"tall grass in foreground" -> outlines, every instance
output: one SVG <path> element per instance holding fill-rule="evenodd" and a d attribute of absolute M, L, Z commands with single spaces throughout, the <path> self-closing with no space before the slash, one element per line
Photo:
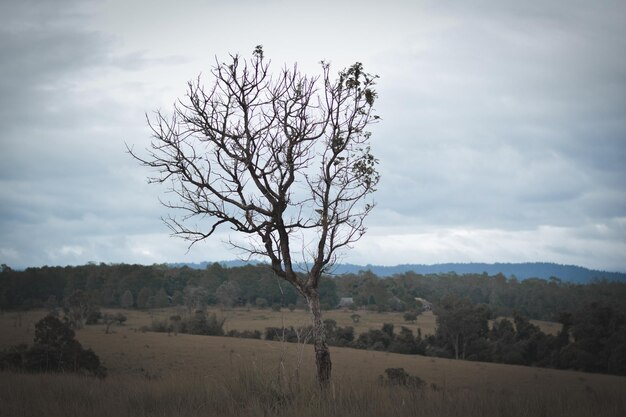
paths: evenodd
<path fill-rule="evenodd" d="M 0 373 L 0 416 L 53 417 L 117 416 L 121 417 L 168 416 L 186 417 L 207 416 L 296 416 L 300 417 L 331 416 L 344 417 L 393 416 L 438 416 L 445 417 L 500 416 L 505 417 L 566 416 L 621 417 L 626 415 L 626 399 L 621 396 L 623 389 L 618 387 L 613 391 L 594 392 L 591 387 L 584 393 L 568 393 L 555 387 L 553 391 L 521 392 L 490 392 L 477 387 L 471 390 L 451 390 L 435 387 L 416 389 L 401 387 L 382 386 L 374 381 L 357 381 L 336 379 L 328 391 L 322 393 L 313 380 L 296 383 L 280 380 L 270 373 L 249 369 L 229 376 L 218 375 L 202 377 L 178 374 L 159 379 L 147 379 L 140 377 L 112 376 L 104 380 L 70 375 L 40 375 Z"/>

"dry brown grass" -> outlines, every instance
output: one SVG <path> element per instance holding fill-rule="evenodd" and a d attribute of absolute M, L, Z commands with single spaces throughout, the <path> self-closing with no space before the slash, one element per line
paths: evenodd
<path fill-rule="evenodd" d="M 463 417 L 486 416 L 565 416 L 572 417 L 593 416 L 620 417 L 626 410 L 623 392 L 616 388 L 600 391 L 590 389 L 582 393 L 573 393 L 562 387 L 556 387 L 546 390 L 542 387 L 512 391 L 507 389 L 487 390 L 481 387 L 472 390 L 447 388 L 436 390 L 429 388 L 418 390 L 399 387 L 383 387 L 372 381 L 338 376 L 327 392 L 323 392 L 308 378 L 301 378 L 299 383 L 278 383 L 273 373 L 252 368 L 218 377 L 176 373 L 157 379 L 148 379 L 137 376 L 112 376 L 103 381 L 71 375 L 38 375 L 2 374 L 0 381 L 0 416 L 48 417 L 83 416 L 116 416 L 121 417 L 164 416 L 225 416 L 320 416 L 354 417 L 385 416 L 430 416 Z"/>
<path fill-rule="evenodd" d="M 266 327 L 281 327 L 281 325 L 298 327 L 310 325 L 311 319 L 307 311 L 299 309 L 290 312 L 287 308 L 277 312 L 270 309 L 244 308 L 223 309 L 216 307 L 212 307 L 208 311 L 226 319 L 225 330 L 255 330 L 264 331 Z M 417 328 L 421 328 L 423 335 L 434 334 L 436 323 L 435 317 L 430 311 L 420 315 L 415 323 L 406 322 L 403 317 L 404 313 L 392 312 L 382 313 L 364 310 L 353 311 L 347 310 L 329 310 L 324 312 L 323 319 L 334 319 L 340 327 L 353 326 L 357 334 L 367 331 L 372 328 L 381 328 L 384 323 L 392 323 L 398 326 L 405 326 L 417 333 Z M 169 308 L 167 309 L 153 310 L 152 314 L 154 318 L 167 319 L 179 309 Z M 141 313 L 143 317 L 136 317 L 145 324 L 149 324 L 150 318 L 147 313 Z M 358 323 L 354 323 L 351 317 L 355 313 L 361 316 Z"/>
<path fill-rule="evenodd" d="M 0 373 L 0 416 L 246 416 L 269 415 L 300 416 L 497 416 L 626 416 L 626 378 L 613 376 L 506 365 L 470 362 L 339 348 L 332 348 L 334 371 L 333 385 L 327 395 L 322 395 L 314 382 L 312 348 L 308 346 L 258 340 L 142 332 L 136 330 L 151 319 L 146 313 L 131 311 L 126 326 L 113 326 L 114 334 L 105 334 L 103 325 L 87 327 L 76 334 L 83 345 L 93 348 L 109 370 L 109 377 L 103 381 L 71 375 L 27 375 Z M 1 346 L 32 341 L 34 323 L 44 312 L 30 312 L 22 315 L 22 327 L 18 327 L 13 313 L 0 314 Z M 421 391 L 383 387 L 376 383 L 377 377 L 390 367 L 402 367 L 426 381 L 429 388 Z M 247 324 L 255 320 L 242 314 L 240 324 Z M 268 317 L 278 313 L 262 310 Z M 374 316 L 366 319 L 369 324 L 377 320 Z"/>
<path fill-rule="evenodd" d="M 421 314 L 414 323 L 405 321 L 403 312 L 378 312 L 366 310 L 353 311 L 345 309 L 346 310 L 329 310 L 324 312 L 324 319 L 334 319 L 340 327 L 353 326 L 357 335 L 372 329 L 379 329 L 386 323 L 393 323 L 398 330 L 402 326 L 409 328 L 416 334 L 418 327 L 424 336 L 436 333 L 436 317 L 432 312 L 428 311 Z M 220 317 L 226 318 L 225 330 L 255 330 L 264 331 L 266 327 L 292 326 L 297 327 L 310 325 L 311 320 L 308 312 L 300 309 L 292 311 L 284 309 L 278 313 L 269 309 L 247 308 L 224 309 L 217 307 L 211 307 L 208 312 L 214 313 Z M 166 308 L 149 312 L 133 311 L 129 312 L 135 322 L 148 325 L 153 318 L 160 319 L 168 319 L 172 315 L 185 310 L 180 308 Z M 556 335 L 562 326 L 558 323 L 536 320 L 531 320 L 531 323 L 538 325 L 544 333 Z M 354 314 L 358 314 L 360 318 L 358 323 L 354 323 L 351 317 Z"/>

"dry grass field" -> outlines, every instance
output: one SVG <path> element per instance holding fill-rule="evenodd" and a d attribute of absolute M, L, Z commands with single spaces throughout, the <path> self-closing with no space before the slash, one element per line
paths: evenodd
<path fill-rule="evenodd" d="M 334 378 L 332 388 L 323 394 L 314 383 L 312 348 L 308 346 L 259 340 L 141 332 L 138 328 L 150 322 L 150 315 L 144 312 L 128 311 L 129 320 L 125 326 L 114 326 L 112 334 L 105 334 L 104 325 L 88 326 L 76 333 L 80 343 L 95 350 L 110 373 L 105 380 L 69 375 L 30 375 L 0 373 L 0 416 L 245 416 L 268 415 L 303 416 L 537 416 L 626 416 L 626 378 L 604 375 L 505 365 L 471 362 L 340 348 L 332 348 Z M 243 330 L 279 325 L 284 318 L 286 325 L 306 324 L 305 313 L 233 310 L 226 312 L 228 327 Z M 0 315 L 0 347 L 32 341 L 34 324 L 44 312 L 28 312 L 18 317 L 14 312 Z M 389 367 L 403 367 L 406 371 L 423 379 L 428 385 L 422 390 L 380 386 L 376 379 Z M 359 312 L 364 330 L 390 321 L 391 313 L 379 315 Z M 333 312 L 326 315 L 344 325 L 352 323 L 349 312 Z M 434 317 L 426 315 L 411 327 L 434 325 Z M 152 315 L 168 315 L 172 311 L 160 311 Z"/>
<path fill-rule="evenodd" d="M 225 330 L 257 330 L 264 331 L 266 327 L 274 327 L 291 326 L 298 327 L 311 325 L 311 318 L 307 311 L 299 309 L 292 311 L 284 309 L 279 312 L 268 309 L 255 309 L 241 308 L 227 309 L 213 308 L 208 311 L 215 313 L 219 317 L 226 318 Z M 424 334 L 434 334 L 436 323 L 435 317 L 430 311 L 420 315 L 415 323 L 406 322 L 403 317 L 403 313 L 393 312 L 380 313 L 366 310 L 353 311 L 347 310 L 330 310 L 324 312 L 324 319 L 334 319 L 340 327 L 353 326 L 356 334 L 366 332 L 372 328 L 381 328 L 384 323 L 393 323 L 398 326 L 402 325 L 411 328 L 415 333 L 419 327 Z M 171 309 L 156 310 L 152 313 L 154 317 L 168 319 L 176 309 Z M 356 324 L 351 317 L 354 313 L 360 316 L 359 320 Z"/>
<path fill-rule="evenodd" d="M 214 307 L 207 311 L 214 313 L 219 317 L 226 319 L 224 327 L 226 331 L 231 330 L 258 330 L 263 332 L 266 327 L 297 327 L 310 325 L 310 316 L 307 311 L 299 309 L 292 311 L 285 309 L 279 312 L 269 309 L 241 308 L 225 309 Z M 324 319 L 334 319 L 340 327 L 350 326 L 354 327 L 356 336 L 371 329 L 379 329 L 386 323 L 393 323 L 398 330 L 402 326 L 409 327 L 416 335 L 419 328 L 423 335 L 430 335 L 435 333 L 436 325 L 436 317 L 429 311 L 419 315 L 415 323 L 407 322 L 403 317 L 404 313 L 396 312 L 377 312 L 365 310 L 352 311 L 348 310 L 330 310 L 324 312 Z M 152 320 L 167 320 L 174 314 L 184 314 L 185 308 L 154 309 L 148 312 L 135 310 L 123 311 L 129 318 L 130 324 L 137 327 L 150 324 Z M 531 320 L 531 322 L 539 326 L 544 333 L 556 335 L 562 326 L 558 323 L 545 321 Z M 351 317 L 354 313 L 360 316 L 359 320 L 356 324 Z"/>

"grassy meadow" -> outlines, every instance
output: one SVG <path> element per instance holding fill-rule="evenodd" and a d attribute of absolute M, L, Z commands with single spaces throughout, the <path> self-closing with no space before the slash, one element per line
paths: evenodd
<path fill-rule="evenodd" d="M 165 318 L 175 313 L 170 309 L 152 312 L 125 311 L 129 319 L 124 326 L 112 326 L 113 333 L 105 334 L 105 325 L 87 326 L 76 333 L 79 341 L 96 352 L 110 373 L 104 380 L 73 375 L 37 375 L 0 373 L 0 416 L 257 416 L 262 415 L 293 416 L 626 416 L 626 378 L 615 376 L 496 364 L 472 362 L 341 348 L 331 348 L 333 363 L 333 384 L 327 392 L 321 392 L 315 384 L 312 347 L 293 344 L 260 340 L 145 332 L 138 330 L 154 319 Z M 226 316 L 226 329 L 251 330 L 271 326 L 308 324 L 308 315 L 302 311 L 241 310 L 217 312 Z M 0 348 L 21 342 L 32 343 L 34 323 L 46 313 L 37 311 L 25 313 L 4 313 L 0 315 Z M 401 314 L 360 312 L 361 320 L 356 326 L 358 332 L 390 322 L 415 329 L 419 326 L 426 335 L 434 329 L 434 317 L 430 314 L 421 315 L 416 324 L 405 324 Z M 423 389 L 382 386 L 376 381 L 386 368 L 403 367 L 408 373 L 421 377 L 426 383 Z M 351 312 L 333 311 L 324 315 L 343 325 L 352 325 Z"/>
<path fill-rule="evenodd" d="M 356 335 L 366 332 L 371 329 L 379 329 L 386 323 L 393 323 L 397 330 L 402 326 L 409 327 L 416 335 L 419 328 L 424 336 L 434 334 L 436 330 L 436 317 L 430 310 L 420 314 L 415 322 L 408 322 L 403 318 L 404 312 L 380 312 L 365 310 L 353 311 L 346 309 L 324 311 L 324 319 L 331 319 L 336 321 L 339 327 L 353 326 Z M 310 315 L 307 311 L 299 309 L 292 311 L 284 309 L 279 312 L 267 309 L 236 308 L 232 309 L 209 308 L 209 312 L 214 313 L 218 316 L 226 319 L 224 327 L 226 331 L 233 329 L 241 331 L 246 330 L 258 330 L 262 332 L 268 327 L 275 327 L 290 326 L 297 327 L 310 325 L 311 321 Z M 176 314 L 177 309 L 171 308 L 167 309 L 155 310 L 149 313 L 139 311 L 134 317 L 137 321 L 148 325 L 152 319 L 162 319 L 167 320 L 172 314 Z M 561 330 L 561 324 L 553 322 L 537 320 L 530 320 L 545 333 L 555 335 Z M 358 322 L 354 322 L 351 316 L 355 314 L 360 315 Z"/>

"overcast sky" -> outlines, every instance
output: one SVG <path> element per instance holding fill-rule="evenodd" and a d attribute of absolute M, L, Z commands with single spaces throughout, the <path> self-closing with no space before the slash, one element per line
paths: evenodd
<path fill-rule="evenodd" d="M 297 61 L 305 72 L 318 73 L 321 58 L 331 62 L 335 71 L 359 60 L 368 71 L 379 75 L 377 111 L 384 121 L 373 128 L 373 151 L 379 160 L 382 179 L 376 197 L 377 207 L 367 221 L 368 233 L 342 260 L 359 264 L 549 261 L 626 272 L 626 3 L 622 1 L 336 1 L 236 1 L 21 0 L 0 2 L 0 262 L 14 267 L 77 264 L 90 261 L 152 263 L 235 259 L 222 234 L 187 251 L 186 242 L 172 237 L 160 218 L 169 212 L 157 202 L 164 189 L 146 184 L 147 171 L 126 155 L 124 142 L 143 150 L 151 140 L 143 115 L 156 109 L 167 111 L 184 92 L 187 81 L 210 69 L 215 56 L 224 57 L 230 52 L 248 56 L 258 43 L 277 68 Z"/>

